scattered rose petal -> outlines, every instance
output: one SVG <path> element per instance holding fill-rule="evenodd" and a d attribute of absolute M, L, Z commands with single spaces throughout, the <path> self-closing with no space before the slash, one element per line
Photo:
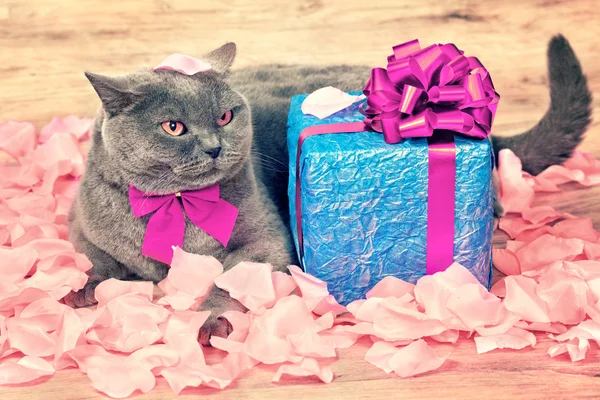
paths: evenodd
<path fill-rule="evenodd" d="M 515 349 L 521 349 L 528 346 L 535 346 L 536 342 L 536 337 L 531 332 L 518 328 L 514 327 L 502 334 L 491 336 L 478 336 L 474 338 L 477 348 L 478 355 L 497 349 L 502 349 L 506 348 Z"/>
<path fill-rule="evenodd" d="M 551 263 L 557 260 L 569 260 L 582 253 L 584 246 L 584 242 L 579 239 L 568 239 L 560 238 L 550 235 L 544 235 L 527 244 L 521 248 L 515 253 L 520 265 L 522 272 L 533 270 Z"/>
<path fill-rule="evenodd" d="M 181 295 L 185 299 L 170 300 L 169 303 L 176 301 L 180 301 L 189 302 L 189 297 L 197 299 L 206 295 L 212 287 L 215 279 L 223 273 L 223 267 L 219 261 L 212 257 L 188 253 L 177 247 L 174 247 L 174 253 L 170 268 L 166 279 L 159 283 L 159 287 L 169 296 L 177 297 Z"/>
<path fill-rule="evenodd" d="M 29 356 L 26 356 L 15 363 L 6 363 L 0 364 L 0 385 L 13 384 L 19 384 L 33 381 L 42 377 L 53 375 L 55 371 L 51 364 L 42 358 Z"/>
<path fill-rule="evenodd" d="M 579 170 L 583 172 L 585 176 L 579 183 L 585 186 L 588 186 L 600 184 L 600 161 L 590 154 L 580 151 L 574 151 L 573 156 L 562 165 L 571 170 Z"/>
<path fill-rule="evenodd" d="M 504 281 L 506 286 L 506 297 L 503 304 L 507 309 L 515 314 L 521 316 L 525 321 L 546 323 L 551 321 L 548 311 L 548 305 L 541 299 L 537 293 L 537 289 L 538 283 L 533 279 L 522 276 L 507 276 Z"/>
<path fill-rule="evenodd" d="M 399 377 L 408 377 L 428 372 L 439 368 L 445 361 L 447 357 L 439 357 L 433 349 L 424 340 L 420 339 L 408 345 L 399 349 L 388 343 L 384 342 L 378 342 L 374 344 L 365 356 L 365 360 L 377 366 L 388 373 L 394 371 Z"/>
<path fill-rule="evenodd" d="M 590 347 L 589 342 L 586 338 L 575 338 L 563 343 L 560 343 L 552 346 L 548 349 L 548 353 L 551 357 L 555 357 L 562 354 L 568 353 L 571 360 L 573 362 L 579 361 L 584 359 L 586 354 Z"/>
<path fill-rule="evenodd" d="M 493 263 L 494 267 L 498 269 L 501 272 L 506 275 L 521 275 L 521 270 L 518 258 L 513 252 L 507 249 L 493 249 L 492 251 Z"/>
<path fill-rule="evenodd" d="M 522 164 L 518 157 L 509 149 L 502 149 L 498 155 L 498 171 L 500 178 L 500 201 L 506 213 L 515 212 L 521 212 L 525 209 L 530 207 L 534 198 L 534 190 L 522 176 Z"/>
<path fill-rule="evenodd" d="M 16 158 L 25 156 L 31 153 L 35 149 L 36 134 L 34 125 L 28 122 L 12 121 L 8 121 L 0 125 L 0 149 L 6 152 Z"/>
<path fill-rule="evenodd" d="M 311 358 L 306 358 L 297 364 L 287 364 L 281 365 L 271 380 L 274 382 L 279 382 L 283 374 L 295 376 L 316 376 L 325 383 L 330 383 L 333 379 L 333 371 L 328 367 L 321 367 L 315 359 Z"/>
<path fill-rule="evenodd" d="M 253 311 L 257 310 L 273 302 L 276 297 L 272 276 L 272 266 L 269 264 L 264 264 L 248 262 L 243 262 L 238 264 L 215 279 L 215 285 L 220 288 L 229 292 L 230 296 L 238 301 L 247 308 Z"/>
<path fill-rule="evenodd" d="M 553 227 L 560 237 L 571 238 L 577 238 L 589 242 L 597 242 L 600 237 L 599 233 L 594 229 L 591 219 L 587 218 L 576 218 L 574 219 L 569 219 L 561 221 L 554 225 Z"/>
<path fill-rule="evenodd" d="M 414 295 L 414 289 L 415 285 L 408 283 L 397 278 L 392 276 L 385 277 L 379 282 L 370 290 L 366 294 L 366 298 L 368 299 L 372 297 L 379 297 L 383 298 L 388 297 L 397 297 L 399 298 L 408 293 L 409 294 Z"/>
<path fill-rule="evenodd" d="M 293 279 L 294 279 L 302 297 L 307 303 L 310 310 L 312 310 L 324 299 L 329 296 L 326 282 L 323 281 L 305 273 L 298 266 L 289 266 L 288 268 Z"/>
<path fill-rule="evenodd" d="M 40 130 L 39 142 L 42 143 L 47 142 L 52 135 L 59 132 L 64 133 L 68 133 L 74 136 L 79 141 L 89 138 L 89 133 L 93 125 L 94 119 L 82 118 L 71 115 L 63 118 L 55 117 L 46 125 Z"/>
<path fill-rule="evenodd" d="M 98 302 L 98 307 L 101 307 L 107 304 L 108 302 L 125 294 L 132 293 L 136 293 L 141 295 L 149 300 L 152 300 L 153 292 L 153 286 L 152 282 L 130 281 L 122 281 L 115 279 L 109 279 L 102 282 L 96 287 L 95 293 L 95 297 Z"/>
<path fill-rule="evenodd" d="M 478 284 L 469 283 L 464 285 L 457 291 L 452 294 L 446 303 L 446 307 L 456 315 L 462 322 L 465 327 L 470 330 L 489 325 L 496 325 L 501 315 L 501 300 L 497 297 L 489 293 L 482 285 Z"/>

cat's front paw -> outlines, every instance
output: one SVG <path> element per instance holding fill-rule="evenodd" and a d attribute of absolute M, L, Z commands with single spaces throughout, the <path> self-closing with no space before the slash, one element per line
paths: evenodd
<path fill-rule="evenodd" d="M 228 311 L 235 311 L 246 312 L 247 310 L 240 302 L 230 297 L 228 293 L 215 286 L 199 307 L 198 311 L 211 311 L 210 316 L 201 328 L 199 334 L 199 340 L 202 345 L 210 345 L 210 338 L 214 336 L 227 338 L 233 329 L 229 321 L 221 316 Z"/>
<path fill-rule="evenodd" d="M 204 324 L 201 328 L 199 334 L 199 341 L 201 345 L 209 346 L 211 337 L 215 336 L 220 337 L 227 338 L 233 330 L 233 328 L 231 324 L 226 318 L 214 315 L 216 316 L 211 315 Z"/>
<path fill-rule="evenodd" d="M 94 280 L 92 281 L 88 281 L 83 288 L 76 292 L 71 292 L 63 299 L 65 304 L 73 308 L 79 308 L 91 306 L 97 304 L 97 301 L 95 297 L 95 290 L 98 285 L 102 281 L 98 280 Z"/>

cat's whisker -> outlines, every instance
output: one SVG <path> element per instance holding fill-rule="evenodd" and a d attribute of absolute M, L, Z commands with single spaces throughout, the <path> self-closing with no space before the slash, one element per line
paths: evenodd
<path fill-rule="evenodd" d="M 252 154 L 255 154 L 260 156 L 261 157 L 265 157 L 276 162 L 277 163 L 287 168 L 289 166 L 274 157 L 268 155 L 255 150 L 251 150 Z"/>
<path fill-rule="evenodd" d="M 256 165 L 260 166 L 262 168 L 276 172 L 280 172 L 282 173 L 287 172 L 287 168 L 285 169 L 281 169 L 271 163 L 267 160 L 255 159 L 254 161 Z"/>

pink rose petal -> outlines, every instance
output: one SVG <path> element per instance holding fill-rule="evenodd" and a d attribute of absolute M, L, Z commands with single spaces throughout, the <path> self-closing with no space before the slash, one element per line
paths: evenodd
<path fill-rule="evenodd" d="M 546 180 L 551 182 L 556 185 L 560 185 L 569 182 L 574 181 L 578 182 L 584 180 L 585 175 L 582 171 L 575 169 L 569 169 L 563 166 L 559 165 L 552 165 L 538 175 L 537 178 L 541 180 Z"/>
<path fill-rule="evenodd" d="M 45 330 L 43 326 L 27 319 L 15 318 L 11 318 L 6 321 L 6 325 L 8 334 L 8 341 L 10 342 L 11 348 L 16 349 L 29 356 L 44 357 L 53 355 L 56 347 L 56 336 L 51 334 Z"/>
<path fill-rule="evenodd" d="M 51 364 L 42 358 L 29 356 L 26 356 L 15 363 L 6 363 L 0 364 L 0 385 L 25 383 L 33 381 L 42 377 L 54 375 L 55 371 Z"/>
<path fill-rule="evenodd" d="M 522 176 L 522 166 L 521 162 L 511 150 L 503 149 L 498 153 L 498 172 L 500 180 L 500 202 L 507 213 L 514 212 L 521 212 L 525 209 L 530 207 L 534 198 L 534 193 L 533 189 Z"/>
<path fill-rule="evenodd" d="M 558 238 L 551 235 L 544 235 L 522 247 L 515 253 L 519 261 L 521 269 L 524 272 L 533 270 L 551 263 L 556 260 L 569 260 L 582 253 L 584 246 L 584 242 L 579 239 L 572 239 Z"/>
<path fill-rule="evenodd" d="M 172 343 L 177 341 L 183 337 L 188 337 L 197 338 L 201 327 L 206 321 L 210 315 L 210 311 L 201 311 L 201 312 L 185 310 L 186 311 L 176 311 L 169 315 L 169 319 L 162 325 L 164 330 L 163 339 L 164 343 Z"/>
<path fill-rule="evenodd" d="M 167 278 L 157 285 L 169 296 L 176 296 L 182 292 L 185 299 L 175 300 L 170 300 L 170 302 L 177 301 L 183 301 L 189 304 L 189 297 L 196 299 L 205 296 L 212 287 L 215 279 L 223 273 L 223 267 L 220 262 L 213 257 L 204 256 L 185 252 L 181 248 L 175 247 L 171 267 L 168 272 Z"/>
<path fill-rule="evenodd" d="M 516 214 L 511 214 L 506 217 L 500 218 L 498 227 L 509 235 L 510 238 L 515 238 L 526 232 L 533 230 L 538 229 L 545 226 L 546 222 L 536 223 L 531 223 L 523 218 L 521 217 L 517 217 Z"/>
<path fill-rule="evenodd" d="M 210 71 L 212 68 L 211 64 L 201 60 L 185 55 L 176 53 L 168 56 L 157 66 L 153 68 L 154 71 L 167 70 L 171 70 L 190 76 L 203 72 Z"/>
<path fill-rule="evenodd" d="M 535 346 L 536 342 L 536 337 L 531 332 L 518 328 L 514 327 L 502 334 L 491 336 L 478 336 L 474 338 L 477 348 L 478 355 L 497 349 L 502 349 L 506 348 L 515 349 L 521 349 L 528 346 Z"/>
<path fill-rule="evenodd" d="M 386 298 L 380 305 L 375 314 L 373 325 L 375 334 L 385 340 L 402 340 L 417 339 L 423 337 L 440 334 L 448 328 L 437 319 L 429 318 L 427 314 L 408 308 L 404 307 L 392 298 Z"/>
<path fill-rule="evenodd" d="M 585 244 L 584 242 L 584 253 L 587 259 L 590 260 L 600 260 L 600 244 L 586 242 Z"/>
<path fill-rule="evenodd" d="M 600 325 L 597 321 L 591 320 L 586 320 L 575 326 L 563 333 L 554 337 L 552 335 L 551 337 L 558 341 L 564 341 L 573 339 L 578 338 L 583 338 L 593 340 L 600 345 Z"/>
<path fill-rule="evenodd" d="M 522 218 L 532 224 L 547 223 L 554 221 L 565 216 L 565 214 L 558 212 L 553 208 L 549 206 L 538 206 L 523 210 L 522 214 Z"/>
<path fill-rule="evenodd" d="M 355 344 L 358 339 L 364 334 L 360 333 L 357 333 L 352 330 L 353 327 L 350 327 L 342 325 L 337 325 L 329 329 L 324 331 L 318 332 L 320 337 L 334 348 L 336 349 L 341 348 L 346 348 L 350 347 Z M 368 324 L 370 325 L 370 330 L 368 334 L 374 334 L 372 328 L 372 324 Z"/>
<path fill-rule="evenodd" d="M 384 342 L 378 342 L 374 344 L 365 356 L 365 360 L 382 369 L 388 373 L 393 371 L 399 376 L 404 378 L 421 374 L 437 369 L 445 362 L 446 357 L 439 357 L 433 349 L 424 340 L 420 339 L 400 349 L 399 349 L 388 343 Z"/>
<path fill-rule="evenodd" d="M 125 398 L 130 396 L 137 390 L 146 393 L 154 388 L 156 381 L 154 374 L 148 368 L 137 368 L 133 365 L 129 363 L 125 363 L 119 360 L 114 360 L 112 362 L 96 366 L 91 366 L 86 373 L 92 382 L 92 386 L 97 390 L 113 398 Z"/>
<path fill-rule="evenodd" d="M 506 297 L 503 303 L 506 308 L 515 314 L 520 316 L 525 320 L 531 322 L 537 322 L 546 323 L 551 321 L 547 304 L 541 299 L 537 293 L 538 283 L 533 279 L 522 276 L 507 276 L 504 281 L 506 286 Z"/>
<path fill-rule="evenodd" d="M 228 337 L 228 339 L 240 342 L 243 342 L 247 337 L 251 321 L 249 315 L 242 313 L 238 311 L 227 311 L 220 316 L 224 318 L 232 325 L 233 330 Z"/>
<path fill-rule="evenodd" d="M 168 305 L 177 311 L 190 310 L 196 308 L 199 303 L 193 296 L 184 292 L 180 292 L 176 294 L 169 296 L 165 296 L 159 299 L 156 304 L 163 305 Z"/>
<path fill-rule="evenodd" d="M 47 169 L 55 165 L 58 166 L 59 175 L 71 175 L 77 177 L 82 175 L 84 166 L 84 159 L 80 152 L 75 138 L 67 133 L 56 133 L 49 138 L 47 142 L 35 149 L 32 154 L 37 165 L 42 168 Z"/>
<path fill-rule="evenodd" d="M 519 234 L 515 239 L 520 242 L 527 243 L 532 242 L 541 237 L 545 235 L 550 235 L 558 237 L 559 236 L 557 232 L 553 227 L 545 225 L 530 230 L 526 230 Z"/>
<path fill-rule="evenodd" d="M 538 296 L 548 305 L 550 318 L 554 322 L 560 322 L 566 324 L 574 325 L 579 323 L 584 320 L 586 314 L 584 307 L 587 303 L 588 294 L 587 296 L 588 286 L 584 280 L 573 274 L 559 269 L 555 269 L 545 274 L 540 276 L 537 291 Z"/>
<path fill-rule="evenodd" d="M 59 322 L 56 329 L 58 336 L 56 342 L 56 350 L 54 356 L 56 370 L 59 370 L 72 365 L 67 359 L 71 357 L 63 357 L 64 354 L 72 350 L 79 345 L 85 345 L 85 333 L 88 328 L 74 310 L 67 307 L 62 315 L 62 319 Z"/>
<path fill-rule="evenodd" d="M 220 350 L 230 353 L 241 353 L 244 348 L 244 343 L 216 336 L 212 336 L 210 339 L 211 346 Z"/>
<path fill-rule="evenodd" d="M 96 287 L 95 293 L 95 297 L 98 302 L 98 307 L 101 307 L 105 305 L 110 301 L 123 295 L 130 293 L 136 293 L 146 298 L 151 301 L 153 296 L 153 286 L 152 282 L 121 281 L 116 279 L 109 279 L 102 282 Z"/>
<path fill-rule="evenodd" d="M 275 292 L 275 296 L 276 300 L 289 295 L 296 289 L 296 284 L 293 278 L 289 275 L 284 272 L 278 271 L 274 271 L 272 274 L 272 279 Z"/>
<path fill-rule="evenodd" d="M 8 121 L 0 125 L 0 150 L 4 151 L 16 158 L 25 156 L 31 153 L 35 149 L 36 134 L 34 125 L 28 122 Z"/>
<path fill-rule="evenodd" d="M 574 219 L 568 219 L 557 223 L 553 227 L 560 237 L 571 238 L 577 238 L 589 242 L 596 242 L 600 239 L 600 235 L 593 227 L 592 219 L 586 218 L 578 218 Z"/>
<path fill-rule="evenodd" d="M 372 297 L 379 297 L 383 298 L 392 296 L 400 298 L 405 294 L 409 294 L 414 295 L 414 289 L 415 285 L 401 280 L 395 277 L 391 276 L 386 276 L 379 282 L 370 290 L 366 294 L 366 298 L 368 299 Z"/>
<path fill-rule="evenodd" d="M 600 184 L 600 161 L 590 154 L 580 151 L 575 151 L 570 159 L 564 163 L 564 167 L 573 170 L 579 170 L 583 172 L 585 176 L 579 183 L 585 186 L 597 185 Z"/>
<path fill-rule="evenodd" d="M 390 343 L 385 341 L 379 341 L 374 343 L 372 347 L 369 349 L 365 355 L 365 360 L 372 364 L 381 369 L 385 372 L 389 374 L 394 370 L 390 365 L 390 359 L 395 355 L 396 355 L 399 349 Z"/>
<path fill-rule="evenodd" d="M 512 251 L 505 249 L 492 249 L 493 262 L 493 266 L 501 272 L 506 275 L 521 275 L 521 270 L 518 258 Z"/>
<path fill-rule="evenodd" d="M 455 318 L 454 314 L 446 308 L 446 303 L 454 291 L 468 283 L 479 284 L 476 278 L 467 269 L 454 262 L 446 271 L 423 277 L 416 283 L 414 291 L 416 300 L 424 309 L 428 317 L 443 321 L 449 319 Z"/>
<path fill-rule="evenodd" d="M 286 361 L 297 362 L 301 360 L 302 356 L 295 352 L 293 342 L 298 346 L 297 339 L 305 333 L 310 340 L 314 340 L 314 335 L 310 335 L 311 331 L 316 333 L 319 328 L 305 302 L 300 297 L 292 295 L 281 299 L 272 308 L 267 310 L 261 316 L 256 316 L 249 330 L 248 336 L 244 345 L 244 352 L 251 357 L 266 364 L 280 363 Z M 311 349 L 322 344 L 314 342 L 308 343 Z"/>
<path fill-rule="evenodd" d="M 532 323 L 528 323 L 525 321 L 520 321 L 514 325 L 516 327 L 525 329 L 531 332 L 545 332 L 549 333 L 560 334 L 566 332 L 567 328 L 563 324 L 559 323 L 540 323 L 536 322 Z"/>
<path fill-rule="evenodd" d="M 31 270 L 38 258 L 38 253 L 34 250 L 29 250 L 25 248 L 8 248 L 10 249 L 0 248 L 0 273 L 3 280 L 14 282 L 21 281 Z"/>
<path fill-rule="evenodd" d="M 461 287 L 459 291 L 454 292 L 447 301 L 446 307 L 456 315 L 462 322 L 464 326 L 470 330 L 488 325 L 494 325 L 498 323 L 501 312 L 501 302 L 499 298 L 489 293 L 482 285 L 470 283 Z"/>
<path fill-rule="evenodd" d="M 306 358 L 297 364 L 287 364 L 281 365 L 271 380 L 274 382 L 279 382 L 283 374 L 295 376 L 315 376 L 325 383 L 330 383 L 333 379 L 333 371 L 328 367 L 321 367 L 315 359 L 311 358 Z"/>
<path fill-rule="evenodd" d="M 590 347 L 589 341 L 585 338 L 575 338 L 563 343 L 560 343 L 552 346 L 548 349 L 548 353 L 552 358 L 565 353 L 568 353 L 571 360 L 573 362 L 579 361 L 585 359 L 585 356 Z"/>
<path fill-rule="evenodd" d="M 293 279 L 294 279 L 302 297 L 307 303 L 310 310 L 312 310 L 324 299 L 329 295 L 326 282 L 323 281 L 305 273 L 298 266 L 289 266 L 288 268 Z"/>
<path fill-rule="evenodd" d="M 305 98 L 302 104 L 301 109 L 304 114 L 310 114 L 315 116 L 320 119 L 325 118 L 335 113 L 348 107 L 357 101 L 361 100 L 364 96 L 352 96 L 334 87 L 328 86 L 315 91 Z"/>
<path fill-rule="evenodd" d="M 56 133 L 68 133 L 74 136 L 78 140 L 84 140 L 88 138 L 90 130 L 93 126 L 94 120 L 86 118 L 81 118 L 71 115 L 63 118 L 55 117 L 46 125 L 40 130 L 39 142 L 42 143 L 47 142 L 50 137 Z"/>
<path fill-rule="evenodd" d="M 243 262 L 238 264 L 215 279 L 215 285 L 220 288 L 228 292 L 232 298 L 236 299 L 247 308 L 254 311 L 272 303 L 276 297 L 272 276 L 272 266 L 269 264 L 264 264 L 248 262 Z"/>

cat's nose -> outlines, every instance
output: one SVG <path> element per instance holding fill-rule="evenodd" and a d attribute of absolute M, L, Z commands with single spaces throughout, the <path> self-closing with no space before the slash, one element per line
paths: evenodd
<path fill-rule="evenodd" d="M 210 156 L 212 157 L 210 158 L 216 159 L 219 155 L 222 149 L 222 147 L 214 147 L 216 148 L 212 148 L 204 150 L 204 152 Z"/>

